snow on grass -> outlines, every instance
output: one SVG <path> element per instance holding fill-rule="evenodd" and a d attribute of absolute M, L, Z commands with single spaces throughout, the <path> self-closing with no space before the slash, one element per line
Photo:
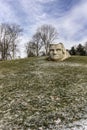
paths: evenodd
<path fill-rule="evenodd" d="M 8 62 L 4 62 L 0 64 L 0 72 L 3 76 L 0 77 L 0 96 L 1 94 L 0 101 L 0 129 L 3 130 L 23 130 L 56 130 L 78 130 L 82 129 L 86 130 L 86 125 L 87 115 L 86 117 L 87 109 L 87 64 L 74 62 L 72 61 L 57 62 L 47 61 L 43 58 L 31 58 L 29 59 L 24 59 L 17 61 Z"/>

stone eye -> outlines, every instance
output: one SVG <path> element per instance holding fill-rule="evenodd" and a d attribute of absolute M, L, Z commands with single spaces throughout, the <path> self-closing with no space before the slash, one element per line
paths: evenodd
<path fill-rule="evenodd" d="M 56 49 L 56 51 L 61 51 L 61 49 Z"/>
<path fill-rule="evenodd" d="M 51 49 L 49 50 L 53 52 L 54 50 L 55 49 Z"/>

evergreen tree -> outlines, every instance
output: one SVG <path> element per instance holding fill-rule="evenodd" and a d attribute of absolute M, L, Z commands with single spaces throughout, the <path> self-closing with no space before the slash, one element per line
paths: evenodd
<path fill-rule="evenodd" d="M 71 48 L 69 52 L 71 55 L 76 55 L 76 50 L 74 46 L 72 47 Z"/>
<path fill-rule="evenodd" d="M 83 47 L 80 43 L 77 47 L 76 52 L 77 55 L 82 55 L 82 56 L 86 55 L 86 50 L 85 52 L 84 45 Z"/>

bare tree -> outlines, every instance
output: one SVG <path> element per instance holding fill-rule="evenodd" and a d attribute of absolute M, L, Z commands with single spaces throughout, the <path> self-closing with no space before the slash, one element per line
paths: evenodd
<path fill-rule="evenodd" d="M 39 50 L 40 52 L 42 45 L 43 47 L 43 44 L 40 33 L 38 32 L 36 32 L 33 36 L 32 38 L 34 47 L 35 47 L 36 55 L 37 57 L 39 54 Z"/>
<path fill-rule="evenodd" d="M 26 49 L 27 57 L 34 56 L 39 56 L 39 51 L 40 53 L 41 48 L 43 45 L 43 44 L 40 33 L 38 32 L 37 32 L 32 36 L 32 40 L 27 43 L 26 45 Z"/>
<path fill-rule="evenodd" d="M 26 51 L 25 49 L 27 56 L 28 57 L 35 56 L 35 46 L 33 42 L 32 41 L 28 41 L 30 42 L 27 42 L 25 47 Z"/>
<path fill-rule="evenodd" d="M 58 33 L 56 29 L 56 28 L 51 25 L 45 25 L 47 24 L 43 25 L 37 29 L 38 34 L 39 33 L 45 47 L 46 55 L 48 54 L 49 50 L 49 44 L 53 42 L 54 40 L 58 38 Z"/>
<path fill-rule="evenodd" d="M 8 33 L 7 28 L 6 26 L 8 26 L 3 24 L 1 25 L 0 26 L 0 45 L 1 59 L 5 60 L 6 58 L 7 60 L 7 54 L 9 53 L 9 49 L 8 49 L 10 45 L 11 44 L 8 44 L 9 39 L 10 40 L 8 36 L 8 35 L 7 31 Z"/>
<path fill-rule="evenodd" d="M 22 30 L 19 25 L 13 24 L 1 24 L 0 27 L 0 47 L 1 59 L 3 60 L 7 60 L 9 54 L 13 59 L 16 52 L 17 46 L 17 42 L 18 38 L 22 31 Z"/>
<path fill-rule="evenodd" d="M 19 35 L 21 35 L 23 30 L 20 26 L 20 25 L 13 24 L 9 26 L 11 27 L 9 28 L 10 32 L 11 36 L 10 34 L 11 38 L 11 48 L 12 56 L 13 60 L 15 57 L 16 51 L 18 51 L 17 47 L 17 43 L 18 43 L 20 39 L 19 40 Z"/>

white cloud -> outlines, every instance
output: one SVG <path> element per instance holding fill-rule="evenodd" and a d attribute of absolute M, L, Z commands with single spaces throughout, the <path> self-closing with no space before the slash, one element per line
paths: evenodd
<path fill-rule="evenodd" d="M 38 2 L 44 3 L 55 2 L 55 0 L 35 0 Z"/>
<path fill-rule="evenodd" d="M 11 6 L 7 3 L 9 2 L 5 2 L 2 0 L 0 0 L 0 22 L 18 22 L 18 18 L 17 20 L 14 10 L 12 10 Z"/>
<path fill-rule="evenodd" d="M 19 0 L 22 10 L 26 13 L 27 17 L 27 18 L 31 18 L 28 20 L 33 21 L 31 20 L 36 19 L 36 16 L 40 15 L 42 13 L 42 9 L 40 5 L 41 4 L 37 4 L 36 1 L 28 0 L 20 0 L 22 1 Z"/>
<path fill-rule="evenodd" d="M 59 23 L 62 28 L 68 37 L 73 40 L 75 35 L 77 35 L 75 34 L 79 35 L 79 33 L 83 33 L 79 31 L 82 30 L 86 24 L 87 22 L 87 18 L 86 14 L 87 16 L 86 12 L 87 6 L 87 1 L 85 2 L 82 3 L 82 2 L 78 5 L 73 8 L 70 13 L 61 20 L 60 19 L 60 23 Z M 86 35 L 85 33 L 84 35 Z"/>
<path fill-rule="evenodd" d="M 49 2 L 49 0 L 47 1 L 38 0 L 34 1 L 22 0 L 21 4 L 22 4 L 24 10 L 26 11 L 27 15 L 28 18 L 32 19 L 32 22 L 34 22 L 31 26 L 30 30 L 33 32 L 31 33 L 35 32 L 36 28 L 43 24 L 48 23 L 46 24 L 51 24 L 57 28 L 59 33 L 59 40 L 57 41 L 63 41 L 66 45 L 66 46 L 70 48 L 70 46 L 76 43 L 77 43 L 77 41 L 75 41 L 75 39 L 76 35 L 80 35 L 78 34 L 83 32 L 79 32 L 84 28 L 84 26 L 87 22 L 86 11 L 87 5 L 87 1 L 82 2 L 72 8 L 72 10 L 67 13 L 68 14 L 60 18 L 55 18 L 51 15 L 53 14 L 48 14 L 45 12 L 43 12 L 43 10 L 44 6 L 43 8 L 43 3 L 48 2 Z M 86 40 L 86 34 L 84 34 L 84 36 L 80 38 L 78 42 L 80 42 L 84 41 L 85 38 Z M 35 1 L 38 1 L 42 3 L 42 4 L 39 4 Z M 31 15 L 32 13 L 32 17 Z"/>

